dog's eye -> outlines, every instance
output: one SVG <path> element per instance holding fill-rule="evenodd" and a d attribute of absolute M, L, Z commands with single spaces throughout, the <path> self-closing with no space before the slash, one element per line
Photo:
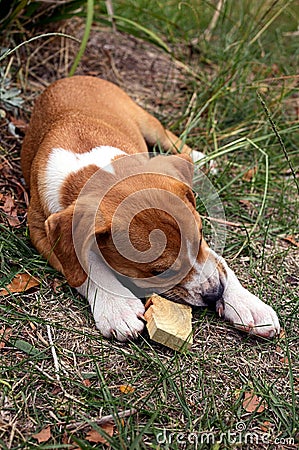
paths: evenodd
<path fill-rule="evenodd" d="M 175 270 L 170 269 L 166 269 L 164 270 L 152 270 L 151 272 L 153 276 L 158 276 L 162 278 L 170 278 L 178 274 L 177 273 Z"/>
<path fill-rule="evenodd" d="M 163 273 L 165 271 L 163 270 L 152 270 L 151 272 L 153 276 L 157 276 Z"/>

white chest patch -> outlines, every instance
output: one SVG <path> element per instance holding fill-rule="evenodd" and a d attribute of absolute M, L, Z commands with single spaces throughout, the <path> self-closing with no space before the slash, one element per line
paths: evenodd
<path fill-rule="evenodd" d="M 62 185 L 67 177 L 71 174 L 76 172 L 90 165 L 94 165 L 107 171 L 113 173 L 113 168 L 111 164 L 112 160 L 117 156 L 127 154 L 118 148 L 108 146 L 100 146 L 92 149 L 88 152 L 78 154 L 62 148 L 54 148 L 50 154 L 46 169 L 45 183 L 41 193 L 45 199 L 48 208 L 51 214 L 60 211 L 62 208 L 59 198 Z"/>

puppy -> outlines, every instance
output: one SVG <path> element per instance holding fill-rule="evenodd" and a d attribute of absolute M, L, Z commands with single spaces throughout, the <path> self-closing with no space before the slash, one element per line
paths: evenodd
<path fill-rule="evenodd" d="M 173 300 L 199 306 L 213 305 L 219 315 L 240 329 L 269 339 L 279 333 L 280 325 L 274 310 L 244 288 L 223 258 L 210 249 L 203 237 L 201 220 L 196 208 L 192 187 L 193 168 L 192 159 L 203 157 L 200 152 L 193 151 L 172 133 L 164 129 L 160 122 L 136 104 L 119 88 L 110 82 L 87 76 L 76 76 L 54 82 L 37 100 L 22 148 L 21 157 L 23 175 L 31 193 L 28 221 L 32 243 L 53 267 L 64 274 L 69 284 L 88 299 L 98 328 L 105 337 L 115 336 L 119 340 L 136 337 L 144 327 L 143 319 L 144 307 L 140 298 L 155 291 Z M 164 151 L 174 155 L 149 158 L 148 147 L 158 145 Z"/>

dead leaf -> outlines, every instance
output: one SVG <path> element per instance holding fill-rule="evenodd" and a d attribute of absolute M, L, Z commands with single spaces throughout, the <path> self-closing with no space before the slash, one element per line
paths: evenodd
<path fill-rule="evenodd" d="M 8 216 L 7 215 L 7 220 L 10 226 L 13 227 L 18 227 L 20 224 L 20 222 L 17 216 L 17 212 L 15 210 L 12 215 Z"/>
<path fill-rule="evenodd" d="M 55 277 L 52 283 L 51 282 L 52 288 L 55 294 L 57 294 L 59 291 L 59 289 L 62 285 L 63 284 L 62 281 L 56 278 Z"/>
<path fill-rule="evenodd" d="M 286 336 L 285 330 L 283 329 L 281 329 L 279 337 L 279 339 L 284 339 Z"/>
<path fill-rule="evenodd" d="M 38 433 L 33 435 L 32 437 L 35 439 L 37 439 L 38 443 L 41 443 L 46 442 L 52 437 L 51 432 L 51 428 L 49 424 L 48 426 L 43 429 Z"/>
<path fill-rule="evenodd" d="M 289 358 L 288 357 L 284 357 L 280 359 L 280 362 L 283 364 L 288 365 L 289 363 Z"/>
<path fill-rule="evenodd" d="M 253 205 L 252 202 L 246 199 L 241 199 L 240 198 L 239 203 L 245 206 L 246 208 L 251 209 L 252 209 Z"/>
<path fill-rule="evenodd" d="M 5 341 L 7 341 L 10 337 L 12 333 L 12 329 L 10 328 L 1 328 L 0 331 L 0 350 L 4 348 L 6 343 Z"/>
<path fill-rule="evenodd" d="M 256 396 L 253 391 L 249 392 L 245 392 L 244 397 L 243 404 L 243 408 L 248 412 L 255 412 L 260 413 L 264 411 L 265 409 L 265 403 L 261 401 L 261 397 Z"/>
<path fill-rule="evenodd" d="M 97 431 L 93 429 L 91 429 L 84 438 L 90 442 L 99 443 L 101 443 L 108 446 L 110 445 L 106 439 Z M 108 435 L 112 437 L 114 433 L 114 423 L 110 422 L 103 425 L 99 427 L 104 430 Z"/>
<path fill-rule="evenodd" d="M 271 423 L 268 421 L 264 421 L 261 425 L 260 423 L 260 427 L 259 427 L 261 431 L 266 432 L 268 432 L 271 426 Z"/>
<path fill-rule="evenodd" d="M 297 247 L 299 247 L 299 242 L 297 242 L 294 236 L 295 235 L 289 235 L 291 236 L 282 237 L 283 240 L 288 242 Z"/>
<path fill-rule="evenodd" d="M 119 389 L 121 392 L 121 393 L 126 394 L 130 394 L 134 392 L 135 390 L 135 388 L 129 385 L 121 385 L 120 384 Z"/>
<path fill-rule="evenodd" d="M 56 386 L 52 389 L 51 393 L 53 393 L 51 394 L 55 396 L 62 392 L 62 390 L 60 386 Z"/>
<path fill-rule="evenodd" d="M 67 432 L 64 432 L 62 439 L 62 443 L 65 444 L 69 444 L 70 442 L 70 438 Z"/>
<path fill-rule="evenodd" d="M 256 166 L 254 166 L 254 167 L 250 169 L 246 172 L 245 173 L 242 178 L 245 181 L 249 181 L 247 182 L 251 181 L 257 172 L 258 167 Z"/>
<path fill-rule="evenodd" d="M 3 206 L 2 208 L 5 213 L 10 214 L 13 208 L 14 210 L 15 206 L 14 199 L 10 196 L 12 195 L 6 195 L 5 197 L 5 201 Z"/>
<path fill-rule="evenodd" d="M 11 227 L 19 226 L 20 222 L 17 216 L 17 208 L 15 204 L 15 202 L 11 195 L 6 195 L 5 198 L 4 205 L 0 207 L 5 213 L 7 215 L 7 219 Z"/>
<path fill-rule="evenodd" d="M 4 296 L 9 294 L 12 293 L 19 293 L 24 292 L 34 287 L 39 286 L 40 282 L 35 278 L 29 274 L 27 273 L 18 273 L 14 278 L 6 287 L 6 288 L 0 290 L 0 296 Z"/>

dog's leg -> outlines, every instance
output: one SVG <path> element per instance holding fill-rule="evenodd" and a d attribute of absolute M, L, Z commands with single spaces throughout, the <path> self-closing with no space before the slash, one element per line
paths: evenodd
<path fill-rule="evenodd" d="M 105 337 L 116 337 L 119 341 L 124 341 L 129 338 L 136 338 L 144 327 L 144 323 L 139 318 L 143 316 L 144 310 L 144 304 L 119 282 L 113 273 L 100 257 L 96 255 L 93 251 L 90 251 L 89 260 L 90 271 L 87 279 L 80 287 L 76 288 L 79 293 L 88 299 L 95 321 L 97 327 Z"/>
<path fill-rule="evenodd" d="M 205 155 L 197 150 L 193 150 L 187 145 L 183 143 L 183 141 L 170 131 L 164 128 L 158 119 L 157 119 L 146 111 L 139 107 L 138 112 L 136 119 L 141 132 L 145 140 L 150 146 L 154 146 L 156 144 L 160 145 L 163 151 L 167 152 L 168 151 L 175 154 L 180 153 L 184 153 L 190 155 L 194 163 L 195 162 L 205 157 Z"/>
<path fill-rule="evenodd" d="M 223 296 L 224 306 L 224 311 L 220 305 L 219 314 L 225 319 L 234 324 L 237 328 L 258 336 L 269 338 L 279 334 L 280 330 L 279 321 L 277 315 L 273 309 L 243 287 L 233 271 L 226 265 L 227 281 Z"/>

